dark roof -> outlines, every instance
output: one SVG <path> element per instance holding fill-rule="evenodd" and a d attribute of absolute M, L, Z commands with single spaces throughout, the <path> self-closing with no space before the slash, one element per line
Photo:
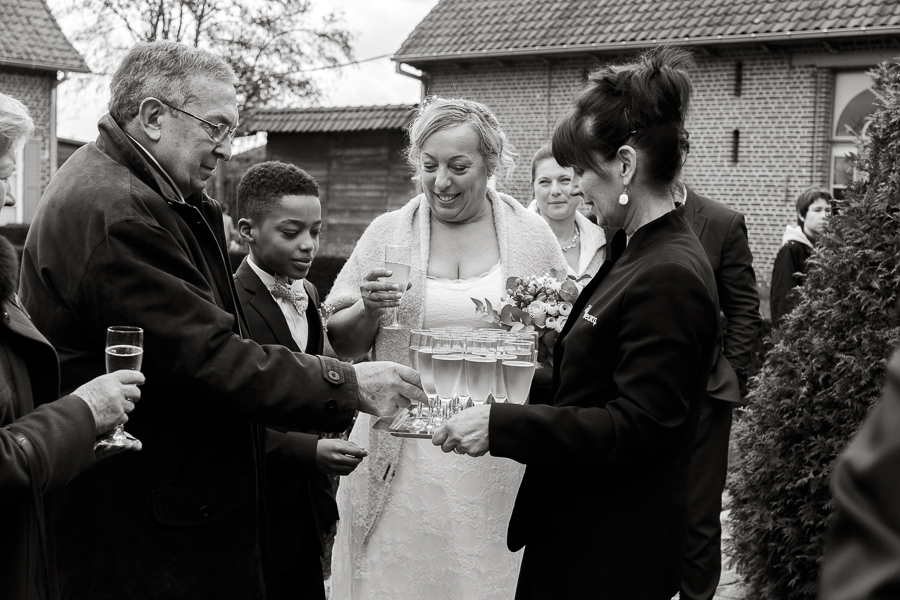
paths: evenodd
<path fill-rule="evenodd" d="M 900 3 L 895 0 L 859 0 L 847 1 L 803 0 L 778 1 L 764 0 L 440 0 L 403 43 L 392 60 L 413 63 L 467 58 L 605 51 L 620 48 L 646 47 L 662 41 L 695 45 L 706 45 L 754 41 L 767 42 L 809 38 L 817 39 L 900 33 Z"/>
<path fill-rule="evenodd" d="M 44 0 L 0 0 L 0 65 L 4 65 L 53 71 L 60 70 L 83 73 L 91 72 L 83 59 L 64 35 Z"/>
<path fill-rule="evenodd" d="M 407 105 L 389 105 L 385 106 L 340 107 L 324 107 L 289 109 L 260 109 L 253 112 L 241 126 L 241 132 L 251 133 L 260 131 L 286 133 L 332 132 L 393 129 L 403 129 L 412 117 L 415 106 Z"/>

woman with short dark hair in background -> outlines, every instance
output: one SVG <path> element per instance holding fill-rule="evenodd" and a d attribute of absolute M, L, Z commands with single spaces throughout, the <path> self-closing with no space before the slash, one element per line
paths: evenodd
<path fill-rule="evenodd" d="M 796 202 L 797 225 L 787 225 L 782 242 L 783 246 L 777 254 L 773 269 L 770 293 L 772 322 L 773 327 L 778 327 L 784 316 L 792 311 L 797 301 L 796 295 L 791 292 L 802 283 L 806 272 L 806 263 L 814 248 L 818 238 L 832 212 L 832 196 L 828 191 L 820 188 L 809 188 L 799 195 Z"/>
<path fill-rule="evenodd" d="M 581 288 L 598 272 L 606 254 L 606 240 L 603 230 L 578 211 L 583 199 L 580 195 L 570 195 L 569 190 L 573 174 L 573 168 L 560 166 L 554 158 L 549 141 L 537 151 L 532 160 L 532 183 L 534 199 L 530 207 L 542 216 L 556 236 L 567 262 L 567 269 L 569 276 L 574 277 Z"/>
<path fill-rule="evenodd" d="M 561 166 L 574 166 L 573 193 L 580 191 L 609 226 L 622 230 L 629 240 L 620 257 L 612 256 L 582 291 L 555 346 L 554 394 L 549 404 L 495 404 L 468 408 L 438 428 L 432 441 L 444 450 L 511 458 L 527 465 L 509 527 L 508 548 L 525 550 L 515 599 L 600 598 L 607 600 L 666 600 L 678 593 L 686 543 L 688 476 L 695 431 L 717 345 L 718 309 L 714 276 L 706 253 L 675 202 L 682 197 L 678 176 L 688 150 L 685 123 L 692 87 L 687 70 L 693 64 L 687 52 L 666 47 L 649 52 L 634 64 L 602 67 L 592 74 L 553 137 L 553 154 Z"/>

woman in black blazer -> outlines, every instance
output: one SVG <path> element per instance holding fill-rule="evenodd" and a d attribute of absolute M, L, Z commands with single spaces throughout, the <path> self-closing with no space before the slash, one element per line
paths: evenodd
<path fill-rule="evenodd" d="M 575 167 L 572 193 L 580 191 L 603 223 L 623 231 L 629 242 L 619 258 L 608 260 L 580 295 L 555 348 L 554 397 L 548 405 L 492 404 L 463 411 L 437 431 L 432 441 L 451 451 L 507 457 L 528 465 L 509 526 L 508 547 L 514 551 L 525 546 L 516 599 L 602 598 L 606 600 L 668 600 L 678 592 L 685 543 L 687 482 L 693 438 L 714 355 L 718 309 L 714 276 L 704 251 L 683 215 L 683 208 L 675 209 L 677 178 L 688 149 L 684 122 L 691 93 L 689 54 L 672 48 L 652 51 L 632 65 L 602 67 L 591 75 L 575 106 L 553 135 L 553 152 L 559 164 Z"/>

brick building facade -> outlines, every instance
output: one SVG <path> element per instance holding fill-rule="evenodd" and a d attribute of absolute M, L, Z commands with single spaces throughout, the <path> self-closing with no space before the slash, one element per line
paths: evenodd
<path fill-rule="evenodd" d="M 449 0 L 438 5 L 409 37 L 394 58 L 402 72 L 406 64 L 421 70 L 424 94 L 478 99 L 494 110 L 521 156 L 511 193 L 523 202 L 530 200 L 530 157 L 551 136 L 554 125 L 567 110 L 586 73 L 601 64 L 629 61 L 644 49 L 664 40 L 692 48 L 697 66 L 693 72 L 694 96 L 689 125 L 691 150 L 682 178 L 699 192 L 737 208 L 746 216 L 758 279 L 764 297 L 785 226 L 795 220 L 794 201 L 801 191 L 813 185 L 839 189 L 843 173 L 835 172 L 834 157 L 854 144 L 835 132 L 836 77 L 843 73 L 861 73 L 900 54 L 900 5 L 872 0 L 822 16 L 811 8 L 812 2 L 760 2 L 759 13 L 734 3 L 686 0 L 672 10 L 672 3 L 570 0 L 559 7 L 530 0 Z M 599 7 L 608 18 L 591 22 L 589 13 Z M 768 30 L 759 28 L 760 15 L 764 15 Z M 841 32 L 841 24 L 856 28 Z M 484 25 L 471 21 L 478 14 Z"/>
<path fill-rule="evenodd" d="M 3 0 L 0 4 L 0 92 L 14 97 L 26 105 L 35 124 L 34 135 L 17 154 L 17 171 L 10 182 L 17 200 L 16 206 L 3 208 L 0 214 L 0 223 L 30 223 L 40 197 L 57 168 L 56 108 L 56 89 L 60 74 L 66 72 L 85 73 L 89 71 L 83 59 L 67 40 L 43 0 Z"/>

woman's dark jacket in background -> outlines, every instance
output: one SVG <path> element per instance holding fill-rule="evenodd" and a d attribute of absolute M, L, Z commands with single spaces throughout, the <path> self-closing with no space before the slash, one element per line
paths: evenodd
<path fill-rule="evenodd" d="M 80 397 L 68 396 L 58 400 L 59 374 L 57 357 L 53 348 L 33 326 L 15 298 L 18 275 L 18 262 L 13 248 L 5 238 L 0 237 L 0 296 L 2 303 L 0 318 L 0 598 L 22 600 L 58 598 L 52 543 L 49 537 L 49 515 L 44 503 L 44 492 L 64 485 L 94 464 L 95 421 L 89 406 Z"/>
<path fill-rule="evenodd" d="M 509 527 L 508 546 L 513 550 L 525 547 L 516 599 L 601 597 L 607 600 L 655 600 L 671 598 L 678 591 L 685 544 L 687 483 L 693 439 L 716 348 L 718 310 L 715 279 L 706 255 L 679 207 L 636 231 L 618 262 L 606 264 L 582 292 L 557 343 L 554 379 L 555 395 L 550 405 L 491 405 L 490 452 L 528 465 Z"/>

